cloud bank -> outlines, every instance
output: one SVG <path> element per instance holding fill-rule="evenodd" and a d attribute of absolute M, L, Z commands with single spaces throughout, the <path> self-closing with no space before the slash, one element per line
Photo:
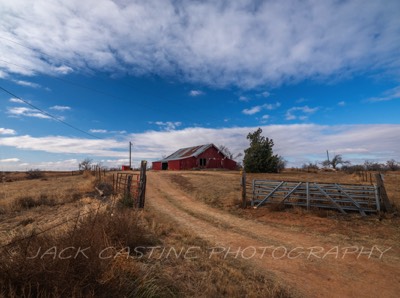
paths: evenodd
<path fill-rule="evenodd" d="M 246 88 L 268 84 L 280 84 L 288 81 L 335 76 L 351 75 L 356 71 L 371 71 L 382 70 L 399 75 L 400 53 L 397 48 L 400 43 L 400 2 L 396 0 L 378 1 L 365 1 L 361 0 L 341 1 L 286 0 L 278 1 L 178 1 L 137 1 L 86 0 L 52 1 L 40 0 L 34 1 L 14 0 L 0 2 L 0 51 L 3 57 L 0 63 L 0 77 L 14 74 L 33 75 L 39 73 L 66 74 L 76 71 L 95 70 L 118 71 L 135 75 L 150 74 L 178 77 L 182 80 L 220 86 L 234 85 Z"/>
<path fill-rule="evenodd" d="M 0 137 L 0 145 L 25 150 L 33 150 L 54 153 L 63 153 L 89 156 L 95 160 L 104 160 L 111 166 L 117 166 L 118 160 L 126 159 L 128 155 L 127 150 L 129 140 L 133 143 L 133 155 L 136 165 L 141 159 L 152 160 L 158 159 L 175 151 L 179 148 L 209 143 L 227 146 L 235 154 L 242 152 L 249 144 L 246 137 L 249 132 L 255 131 L 258 127 L 209 128 L 193 127 L 179 130 L 153 131 L 126 135 L 125 139 L 118 141 L 112 139 L 98 140 L 93 140 L 55 136 L 42 137 L 20 136 Z M 275 144 L 274 151 L 289 161 L 289 166 L 299 166 L 306 162 L 321 161 L 325 159 L 327 149 L 333 154 L 342 154 L 345 159 L 357 164 L 369 160 L 380 162 L 384 162 L 390 159 L 400 160 L 400 125 L 339 125 L 331 126 L 311 124 L 294 124 L 292 125 L 271 125 L 261 126 L 264 135 L 273 139 Z M 10 164 L 10 169 L 15 169 L 15 164 Z"/>

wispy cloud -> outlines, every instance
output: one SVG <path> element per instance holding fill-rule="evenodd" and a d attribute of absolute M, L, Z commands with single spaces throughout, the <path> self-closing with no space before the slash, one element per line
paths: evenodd
<path fill-rule="evenodd" d="M 13 80 L 13 82 L 19 85 L 33 88 L 39 88 L 42 86 L 36 83 L 31 82 L 22 80 Z"/>
<path fill-rule="evenodd" d="M 312 108 L 311 108 L 307 106 L 302 106 L 304 107 L 293 107 L 286 111 L 286 120 L 295 120 L 297 119 L 301 120 L 307 120 L 309 115 L 314 113 L 319 109 L 318 107 Z M 299 115 L 294 115 L 298 112 L 302 113 Z"/>
<path fill-rule="evenodd" d="M 257 113 L 261 111 L 262 107 L 260 106 L 254 106 L 254 107 L 242 110 L 242 113 L 248 115 L 252 115 Z"/>
<path fill-rule="evenodd" d="M 0 126 L 0 135 L 15 135 L 16 133 L 16 131 L 12 129 L 2 128 Z"/>
<path fill-rule="evenodd" d="M 183 122 L 174 122 L 170 121 L 162 122 L 164 121 L 159 121 L 151 122 L 150 120 L 149 124 L 154 124 L 159 126 L 160 128 L 160 129 L 168 131 L 174 130 L 183 124 L 181 123 Z"/>
<path fill-rule="evenodd" d="M 18 149 L 35 150 L 53 153 L 82 154 L 87 154 L 95 156 L 122 157 L 126 157 L 126 151 L 117 151 L 126 148 L 126 142 L 121 142 L 111 139 L 96 140 L 80 138 L 73 138 L 58 136 L 35 137 L 27 135 L 22 136 L 8 137 L 0 138 L 0 145 L 14 147 Z"/>
<path fill-rule="evenodd" d="M 49 116 L 39 112 L 37 110 L 24 107 L 11 107 L 13 108 L 8 108 L 7 113 L 12 116 L 15 117 L 30 117 L 44 119 L 52 119 Z"/>
<path fill-rule="evenodd" d="M 388 101 L 396 99 L 400 99 L 400 86 L 399 86 L 392 89 L 386 91 L 382 96 L 378 97 L 369 98 L 367 101 L 372 102 L 377 102 Z"/>
<path fill-rule="evenodd" d="M 89 131 L 92 133 L 108 133 L 108 130 L 102 129 L 90 129 Z"/>
<path fill-rule="evenodd" d="M 239 100 L 245 102 L 247 102 L 251 99 L 247 96 L 239 96 Z"/>
<path fill-rule="evenodd" d="M 273 104 L 265 104 L 256 106 L 246 109 L 242 110 L 242 113 L 246 115 L 252 115 L 257 113 L 264 109 L 269 110 L 273 110 L 281 106 L 282 105 L 278 102 L 277 102 Z"/>
<path fill-rule="evenodd" d="M 6 159 L 0 159 L 0 162 L 3 163 L 15 163 L 20 161 L 20 159 L 16 158 L 10 158 Z"/>
<path fill-rule="evenodd" d="M 66 111 L 71 110 L 71 107 L 67 106 L 62 106 L 56 105 L 51 107 L 50 108 L 50 109 L 60 111 Z"/>
<path fill-rule="evenodd" d="M 255 96 L 260 97 L 266 98 L 270 96 L 270 93 L 268 91 L 264 91 L 264 92 L 259 93 Z"/>
<path fill-rule="evenodd" d="M 26 48 L 13 46 L 4 40 L 0 43 L 0 52 L 10 61 L 17 61 L 23 68 L 8 63 L 0 62 L 1 73 L 33 75 L 37 73 L 55 73 L 66 74 L 78 69 L 102 70 L 109 69 L 139 75 L 145 74 L 172 75 L 189 82 L 199 82 L 216 86 L 234 85 L 249 88 L 269 83 L 280 84 L 288 81 L 352 74 L 360 70 L 380 69 L 384 66 L 398 74 L 400 57 L 398 49 L 399 1 L 385 1 L 385 5 L 378 1 L 305 1 L 225 1 L 223 5 L 215 1 L 163 1 L 157 4 L 153 1 L 119 1 L 97 0 L 95 12 L 78 0 L 60 1 L 56 7 L 45 0 L 30 1 L 4 1 L 0 23 L 0 35 L 25 44 Z M 39 51 L 51 55 L 51 60 L 40 59 Z M 43 32 L 52 32 L 51 43 Z M 56 61 L 65 61 L 65 65 L 54 66 Z"/>
<path fill-rule="evenodd" d="M 204 94 L 204 92 L 200 90 L 191 90 L 189 93 L 190 96 L 194 97 L 199 96 Z"/>
<path fill-rule="evenodd" d="M 23 103 L 25 102 L 20 99 L 16 98 L 11 98 L 10 97 L 9 102 L 16 103 Z"/>
<path fill-rule="evenodd" d="M 338 101 L 338 106 L 345 106 L 346 104 L 346 102 L 344 101 L 340 101 L 339 103 Z"/>

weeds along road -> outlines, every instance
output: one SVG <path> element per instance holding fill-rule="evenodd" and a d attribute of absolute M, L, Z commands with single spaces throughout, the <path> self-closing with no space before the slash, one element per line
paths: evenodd
<path fill-rule="evenodd" d="M 307 297 L 397 297 L 400 290 L 400 263 L 398 251 L 389 251 L 380 258 L 377 250 L 372 258 L 362 254 L 358 259 L 356 254 L 343 255 L 345 247 L 356 246 L 371 250 L 372 245 L 356 241 L 349 243 L 336 239 L 335 235 L 315 236 L 298 232 L 290 223 L 286 226 L 278 228 L 270 225 L 239 217 L 209 206 L 195 199 L 170 182 L 167 172 L 149 172 L 148 177 L 146 205 L 157 213 L 167 216 L 182 228 L 210 243 L 210 247 L 221 247 L 220 252 L 225 253 L 229 247 L 230 252 L 242 251 L 247 247 L 246 252 L 237 256 L 258 270 L 275 276 L 278 282 L 288 285 Z M 340 254 L 334 253 L 339 245 Z M 294 252 L 289 256 L 284 250 Z M 276 251 L 272 255 L 272 250 L 279 247 Z M 227 257 L 236 257 L 232 253 Z M 311 249 L 315 254 L 310 255 Z"/>

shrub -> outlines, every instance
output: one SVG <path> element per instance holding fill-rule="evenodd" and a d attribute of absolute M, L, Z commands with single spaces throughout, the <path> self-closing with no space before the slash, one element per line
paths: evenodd
<path fill-rule="evenodd" d="M 130 193 L 124 193 L 120 199 L 119 202 L 121 206 L 131 208 L 134 206 L 135 201 L 133 197 Z"/>
<path fill-rule="evenodd" d="M 32 169 L 28 171 L 27 170 L 26 175 L 27 179 L 36 179 L 43 178 L 44 176 L 43 172 L 39 169 Z"/>
<path fill-rule="evenodd" d="M 51 199 L 47 197 L 48 196 L 43 194 L 38 198 L 34 198 L 30 196 L 27 196 L 21 197 L 15 201 L 15 205 L 17 206 L 17 209 L 30 209 L 35 207 L 44 205 L 47 206 L 54 206 L 56 205 L 56 201 L 52 198 Z"/>

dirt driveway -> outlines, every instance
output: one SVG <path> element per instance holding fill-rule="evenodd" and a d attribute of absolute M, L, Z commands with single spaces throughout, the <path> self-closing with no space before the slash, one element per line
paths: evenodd
<path fill-rule="evenodd" d="M 299 232 L 295 225 L 276 226 L 245 219 L 211 207 L 197 200 L 172 184 L 168 178 L 169 172 L 149 172 L 146 204 L 150 208 L 169 217 L 181 227 L 210 242 L 210 254 L 223 254 L 233 258 L 240 258 L 252 265 L 257 270 L 263 271 L 267 274 L 274 274 L 279 281 L 294 288 L 306 297 L 398 297 L 400 290 L 400 254 L 398 244 L 388 239 L 379 241 L 360 239 L 343 239 L 340 235 L 330 234 L 324 235 Z"/>

